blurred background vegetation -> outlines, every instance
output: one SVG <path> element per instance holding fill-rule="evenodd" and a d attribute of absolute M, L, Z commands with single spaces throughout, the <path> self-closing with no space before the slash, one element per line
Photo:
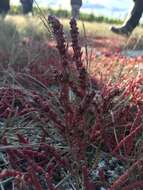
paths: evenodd
<path fill-rule="evenodd" d="M 100 22 L 110 23 L 121 24 L 122 22 L 122 20 L 113 18 L 109 18 L 101 15 L 99 16 L 95 16 L 93 13 L 89 14 L 85 13 L 81 13 L 80 16 L 81 20 L 91 22 L 95 22 L 93 21 Z M 71 16 L 71 15 L 70 11 L 62 9 L 57 9 L 57 10 L 50 8 L 42 8 L 40 7 L 41 11 L 42 9 L 43 14 L 51 14 L 56 16 L 60 18 L 70 18 Z M 21 11 L 21 6 L 12 6 L 10 11 L 9 14 L 12 15 L 17 15 L 21 14 L 22 10 Z M 36 7 L 34 7 L 33 10 L 34 15 L 38 15 L 39 11 L 40 10 Z"/>

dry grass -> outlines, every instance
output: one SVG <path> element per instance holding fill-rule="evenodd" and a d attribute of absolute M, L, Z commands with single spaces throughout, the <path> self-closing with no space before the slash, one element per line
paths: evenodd
<path fill-rule="evenodd" d="M 38 38 L 42 37 L 42 38 L 46 37 L 47 38 L 49 34 L 47 30 L 45 30 L 45 26 L 44 28 L 42 21 L 39 19 L 41 18 L 29 16 L 7 16 L 5 20 L 7 22 L 9 22 L 15 25 L 17 29 L 17 30 L 20 34 L 21 36 L 26 37 Z"/>
<path fill-rule="evenodd" d="M 21 16 L 7 16 L 6 19 L 6 21 L 9 21 L 13 23 L 17 26 L 18 30 L 22 32 L 24 30 L 30 26 L 31 29 L 31 27 L 37 31 L 37 33 L 40 32 L 44 33 L 46 32 L 42 22 L 41 22 L 40 18 L 36 17 L 37 16 L 32 17 L 28 16 L 25 17 Z M 110 36 L 117 36 L 110 31 L 111 24 L 104 23 L 90 22 L 84 22 L 85 26 L 86 26 L 86 30 L 87 34 L 93 36 L 93 37 L 101 35 L 100 36 L 112 37 Z M 142 27 L 137 27 L 134 32 L 133 35 L 134 36 L 141 36 L 142 34 Z M 64 27 L 68 29 L 70 27 L 68 26 L 69 20 L 67 19 L 61 19 L 61 21 L 64 25 Z M 79 20 L 78 25 L 81 33 L 83 30 L 83 25 L 82 21 L 80 21 Z"/>

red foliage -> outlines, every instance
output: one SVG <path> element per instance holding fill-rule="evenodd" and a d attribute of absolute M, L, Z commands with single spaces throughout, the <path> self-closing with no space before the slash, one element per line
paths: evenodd
<path fill-rule="evenodd" d="M 101 64 L 99 64 L 99 59 L 95 55 L 96 69 L 92 64 L 92 72 L 90 77 L 82 61 L 82 52 L 79 45 L 78 34 L 78 28 L 74 19 L 70 21 L 71 29 L 72 46 L 73 51 L 69 53 L 63 33 L 63 27 L 56 18 L 50 16 L 49 21 L 52 26 L 53 32 L 57 42 L 58 56 L 54 58 L 51 56 L 44 60 L 36 61 L 20 68 L 16 63 L 12 68 L 15 72 L 16 84 L 13 86 L 6 85 L 0 89 L 0 117 L 4 119 L 15 118 L 19 118 L 31 113 L 27 120 L 29 121 L 42 123 L 41 131 L 37 147 L 33 148 L 32 143 L 28 137 L 18 132 L 14 134 L 16 141 L 20 146 L 18 148 L 8 147 L 12 144 L 8 142 L 7 133 L 5 133 L 1 141 L 1 145 L 5 145 L 5 152 L 8 157 L 10 166 L 12 170 L 5 170 L 0 173 L 0 179 L 4 179 L 11 176 L 15 178 L 20 177 L 24 179 L 28 186 L 31 182 L 36 190 L 42 190 L 42 184 L 40 180 L 40 174 L 46 179 L 46 184 L 51 190 L 55 190 L 54 176 L 57 168 L 62 173 L 63 170 L 70 173 L 77 183 L 80 176 L 86 190 L 95 190 L 96 184 L 90 178 L 90 171 L 91 167 L 86 154 L 88 147 L 101 145 L 102 149 L 110 154 L 126 161 L 132 156 L 136 141 L 141 136 L 142 130 L 142 105 L 143 94 L 140 88 L 143 80 L 142 75 L 137 78 L 129 78 L 125 75 L 121 75 L 120 79 L 113 82 L 109 80 L 109 76 L 113 71 L 113 63 L 121 60 L 121 65 L 126 60 L 120 53 L 119 48 L 114 55 L 112 52 L 102 52 L 102 56 L 99 56 Z M 132 166 L 118 179 L 111 185 L 110 190 L 114 190 L 124 185 L 130 174 L 137 165 L 142 165 L 141 160 L 131 162 Z M 54 144 L 48 130 L 44 127 L 49 121 L 52 126 L 53 131 L 58 134 L 62 143 L 69 148 L 65 151 L 61 148 L 56 148 L 56 143 Z M 98 71 L 101 66 L 106 69 L 99 76 L 93 77 Z M 99 177 L 102 182 L 105 180 L 104 172 L 99 169 Z M 130 187 L 129 183 L 125 189 L 132 188 L 136 183 L 139 187 L 143 184 L 141 179 L 140 183 L 134 182 Z M 135 60 L 130 60 L 129 69 L 130 71 Z M 25 165 L 24 169 L 21 165 L 21 159 Z M 17 89 L 18 84 L 25 86 Z M 55 87 L 55 90 L 50 90 L 50 87 Z M 51 141 L 47 142 L 48 137 Z M 137 160 L 138 158 L 136 155 L 134 155 Z M 43 89 L 44 93 L 41 92 Z"/>

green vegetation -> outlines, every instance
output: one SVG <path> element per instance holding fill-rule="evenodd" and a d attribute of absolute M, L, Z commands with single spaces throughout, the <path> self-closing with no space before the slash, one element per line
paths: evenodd
<path fill-rule="evenodd" d="M 85 13 L 81 13 L 80 16 L 81 20 L 91 22 L 96 22 L 94 21 L 98 22 L 113 23 L 118 24 L 122 23 L 122 20 L 119 19 L 109 18 L 102 15 L 98 16 L 95 16 L 93 13 L 89 14 Z M 51 8 L 44 8 L 42 7 L 41 9 L 43 14 L 47 15 L 48 14 L 55 15 L 60 18 L 70 18 L 71 16 L 71 15 L 70 11 L 61 9 L 56 10 Z M 10 14 L 12 15 L 16 15 L 21 14 L 21 6 L 12 6 L 11 9 Z M 36 7 L 34 7 L 34 15 L 40 14 L 39 13 L 39 9 Z"/>

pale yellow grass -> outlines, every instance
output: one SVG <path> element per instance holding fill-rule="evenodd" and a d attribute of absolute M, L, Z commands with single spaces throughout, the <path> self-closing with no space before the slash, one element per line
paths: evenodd
<path fill-rule="evenodd" d="M 10 16 L 8 15 L 5 20 L 16 25 L 16 27 L 19 33 L 25 36 L 25 35 L 28 36 L 33 36 L 40 35 L 38 36 L 42 35 L 40 36 L 47 34 L 47 30 L 45 28 L 43 24 L 39 18 L 34 16 L 35 17 L 29 16 Z"/>
<path fill-rule="evenodd" d="M 32 28 L 38 32 L 42 32 L 43 33 L 47 32 L 46 29 L 41 21 L 39 17 L 33 16 L 35 17 L 25 16 L 7 16 L 6 20 L 7 20 L 16 24 L 17 28 L 20 32 L 26 28 Z M 83 22 L 86 30 L 86 32 L 87 34 L 93 36 L 93 37 L 98 36 L 107 36 L 105 37 L 117 36 L 110 31 L 111 24 L 104 23 L 90 22 L 86 22 L 78 21 L 78 26 L 79 28 L 81 33 L 84 31 L 83 26 Z M 137 36 L 141 36 L 142 34 L 143 28 L 141 27 L 137 27 L 134 32 L 133 35 Z M 69 19 L 61 19 L 61 21 L 66 29 L 69 30 Z"/>

